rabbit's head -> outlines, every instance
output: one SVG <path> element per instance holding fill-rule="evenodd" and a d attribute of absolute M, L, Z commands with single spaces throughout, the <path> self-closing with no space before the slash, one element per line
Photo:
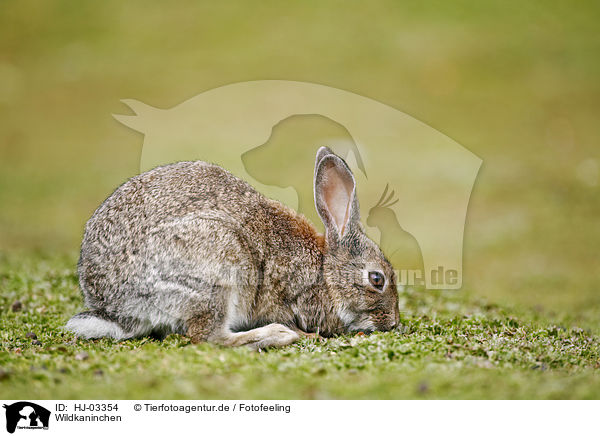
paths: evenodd
<path fill-rule="evenodd" d="M 385 331 L 397 327 L 399 320 L 398 298 L 395 274 L 392 267 L 376 244 L 366 236 L 361 223 L 354 176 L 347 164 L 327 147 L 321 147 L 317 153 L 314 178 L 315 206 L 325 226 L 326 250 L 323 269 L 325 283 L 334 300 L 334 307 L 346 331 L 363 331 L 368 332 L 376 330 Z"/>

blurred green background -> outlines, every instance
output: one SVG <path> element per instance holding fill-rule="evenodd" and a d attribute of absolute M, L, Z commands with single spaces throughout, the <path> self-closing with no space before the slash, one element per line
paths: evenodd
<path fill-rule="evenodd" d="M 0 6 L 0 250 L 2 256 L 67 255 L 75 260 L 85 222 L 99 203 L 127 178 L 137 173 L 143 137 L 116 122 L 110 114 L 128 112 L 119 99 L 134 98 L 160 108 L 169 108 L 205 90 L 238 81 L 280 79 L 314 82 L 361 94 L 397 108 L 441 131 L 481 157 L 484 161 L 471 200 L 465 233 L 463 292 L 508 305 L 525 305 L 551 317 L 556 313 L 596 330 L 600 325 L 600 294 L 598 287 L 600 232 L 599 172 L 600 56 L 600 2 L 538 2 L 408 2 L 386 1 L 365 2 L 317 1 L 287 2 L 219 2 L 20 1 L 4 0 Z"/>

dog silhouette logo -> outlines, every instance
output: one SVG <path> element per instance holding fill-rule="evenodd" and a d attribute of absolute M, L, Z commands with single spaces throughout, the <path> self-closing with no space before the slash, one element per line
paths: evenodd
<path fill-rule="evenodd" d="M 364 226 L 368 236 L 377 241 L 396 269 L 416 272 L 427 289 L 459 289 L 462 285 L 462 257 L 464 228 L 470 196 L 482 162 L 480 158 L 447 136 L 406 114 L 382 103 L 347 91 L 313 83 L 276 80 L 260 80 L 232 84 L 206 91 L 170 109 L 159 109 L 131 99 L 122 100 L 136 115 L 113 115 L 123 124 L 145 135 L 140 160 L 140 171 L 146 171 L 157 166 L 178 161 L 201 160 L 218 164 L 251 184 L 266 196 L 279 201 L 303 214 L 312 222 L 320 226 L 313 204 L 311 171 L 316 149 L 326 145 L 345 159 L 357 179 L 357 194 Z"/>
<path fill-rule="evenodd" d="M 51 412 L 45 408 L 32 402 L 21 401 L 8 405 L 4 405 L 6 417 L 6 428 L 9 433 L 14 433 L 16 429 L 48 429 Z"/>

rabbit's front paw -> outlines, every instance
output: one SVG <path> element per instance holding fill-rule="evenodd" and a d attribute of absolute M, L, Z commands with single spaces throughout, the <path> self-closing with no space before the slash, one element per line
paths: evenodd
<path fill-rule="evenodd" d="M 281 324 L 273 323 L 268 325 L 247 331 L 233 333 L 223 341 L 223 345 L 234 346 L 246 345 L 251 348 L 256 350 L 269 347 L 276 347 L 288 345 L 298 340 L 300 336 L 296 332 Z"/>

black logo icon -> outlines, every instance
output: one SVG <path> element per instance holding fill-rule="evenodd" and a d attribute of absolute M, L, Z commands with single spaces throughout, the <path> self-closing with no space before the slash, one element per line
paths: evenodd
<path fill-rule="evenodd" d="M 3 406 L 6 410 L 6 428 L 9 433 L 13 433 L 17 427 L 20 429 L 48 429 L 51 412 L 45 408 L 34 403 L 23 401 Z"/>

